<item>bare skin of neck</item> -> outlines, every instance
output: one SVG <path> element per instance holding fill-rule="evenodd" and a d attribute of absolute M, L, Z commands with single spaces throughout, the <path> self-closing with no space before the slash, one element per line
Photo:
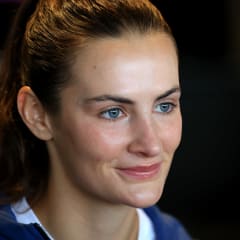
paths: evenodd
<path fill-rule="evenodd" d="M 63 192 L 61 188 L 56 188 L 52 189 L 51 186 L 46 194 L 38 203 L 39 204 L 33 206 L 33 210 L 40 220 L 42 224 L 55 240 L 90 240 L 94 239 L 103 240 L 137 240 L 138 236 L 138 216 L 135 208 L 122 205 L 115 205 L 108 203 L 100 203 L 95 199 L 90 197 L 73 195 L 71 191 Z"/>

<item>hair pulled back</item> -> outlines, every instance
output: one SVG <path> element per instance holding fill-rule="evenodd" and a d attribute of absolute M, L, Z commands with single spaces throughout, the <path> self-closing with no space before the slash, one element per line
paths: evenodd
<path fill-rule="evenodd" d="M 147 0 L 53 0 L 25 0 L 20 6 L 7 40 L 0 71 L 0 193 L 7 197 L 7 201 L 15 201 L 24 196 L 36 200 L 42 195 L 48 183 L 49 167 L 49 160 L 45 142 L 36 138 L 23 123 L 17 109 L 16 101 L 19 89 L 25 85 L 30 86 L 46 110 L 52 114 L 57 114 L 61 109 L 61 102 L 59 98 L 59 92 L 68 82 L 71 75 L 69 70 L 74 57 L 74 52 L 89 40 L 107 37 L 118 37 L 129 32 L 144 34 L 161 31 L 171 35 L 171 31 L 159 11 Z"/>

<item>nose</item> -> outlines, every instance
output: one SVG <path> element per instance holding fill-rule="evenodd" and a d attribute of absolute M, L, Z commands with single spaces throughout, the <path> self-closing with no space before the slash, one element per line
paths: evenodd
<path fill-rule="evenodd" d="M 143 119 L 141 120 L 137 120 L 139 121 L 133 123 L 132 132 L 132 136 L 131 141 L 128 146 L 128 151 L 137 155 L 140 156 L 147 158 L 152 158 L 156 156 L 160 153 L 161 149 L 161 141 L 159 135 L 159 129 L 156 123 L 154 123 L 154 120 L 148 119 Z"/>

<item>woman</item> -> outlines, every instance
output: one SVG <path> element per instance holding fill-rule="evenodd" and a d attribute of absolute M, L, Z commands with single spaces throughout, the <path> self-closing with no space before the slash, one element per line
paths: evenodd
<path fill-rule="evenodd" d="M 85 239 L 113 240 L 191 239 L 178 221 L 172 217 L 161 212 L 154 206 L 161 196 L 174 153 L 179 144 L 181 137 L 180 87 L 179 83 L 177 50 L 170 29 L 158 10 L 148 0 L 118 0 L 114 1 L 102 0 L 70 0 L 66 1 L 52 0 L 22 2 L 9 38 L 2 65 L 1 80 L 1 98 L 0 102 L 1 116 L 0 189 L 1 193 L 0 228 L 0 239 Z"/>

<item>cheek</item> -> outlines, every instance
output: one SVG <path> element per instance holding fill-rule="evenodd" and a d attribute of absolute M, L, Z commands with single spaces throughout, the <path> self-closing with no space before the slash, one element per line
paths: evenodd
<path fill-rule="evenodd" d="M 112 128 L 107 128 L 103 126 L 92 123 L 81 123 L 77 125 L 71 130 L 72 134 L 72 144 L 74 144 L 76 149 L 78 149 L 80 155 L 84 154 L 95 159 L 103 161 L 109 161 L 118 157 L 123 151 L 125 147 L 127 140 L 126 134 L 122 130 L 120 131 L 116 128 L 110 127 Z"/>
<path fill-rule="evenodd" d="M 165 151 L 169 153 L 170 154 L 174 154 L 175 151 L 179 145 L 181 140 L 182 132 L 182 119 L 180 114 L 178 117 L 170 121 L 169 122 L 162 133 L 162 136 L 161 136 L 163 144 Z"/>

